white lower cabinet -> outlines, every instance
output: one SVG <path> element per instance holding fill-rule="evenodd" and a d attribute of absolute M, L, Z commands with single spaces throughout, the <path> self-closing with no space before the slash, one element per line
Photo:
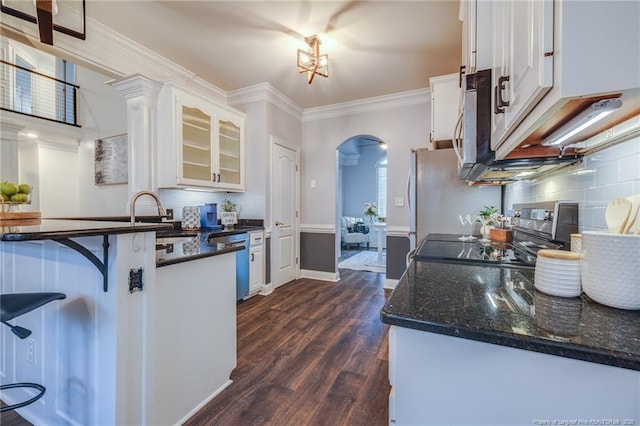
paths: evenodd
<path fill-rule="evenodd" d="M 624 424 L 625 419 L 640 419 L 640 371 L 631 370 L 456 337 L 395 326 L 391 326 L 389 337 L 389 377 L 392 388 L 389 398 L 389 425 L 502 425 L 555 424 Z M 612 423 L 594 423 L 605 419 Z M 577 419 L 578 423 L 565 423 Z"/>
<path fill-rule="evenodd" d="M 263 231 L 254 231 L 249 233 L 249 239 L 250 243 L 249 252 L 250 267 L 249 274 L 249 291 L 250 295 L 255 294 L 261 290 L 264 284 L 264 250 L 263 243 L 264 239 L 263 235 Z"/>

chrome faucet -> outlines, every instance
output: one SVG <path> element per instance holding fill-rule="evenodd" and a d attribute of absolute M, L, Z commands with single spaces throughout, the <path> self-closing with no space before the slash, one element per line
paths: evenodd
<path fill-rule="evenodd" d="M 162 217 L 166 216 L 166 212 L 160 201 L 159 197 L 154 192 L 148 191 L 140 191 L 133 195 L 130 204 L 130 213 L 131 217 L 130 218 L 132 227 L 135 223 L 135 204 L 138 198 L 144 195 L 148 195 L 152 197 L 156 202 L 158 210 L 158 214 Z"/>

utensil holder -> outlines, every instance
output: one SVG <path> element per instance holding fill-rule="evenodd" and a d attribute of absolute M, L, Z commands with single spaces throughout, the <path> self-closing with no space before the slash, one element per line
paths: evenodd
<path fill-rule="evenodd" d="M 582 235 L 582 283 L 584 291 L 590 298 L 597 302 L 614 308 L 634 310 L 640 309 L 640 235 L 611 234 L 603 232 L 585 231 Z"/>

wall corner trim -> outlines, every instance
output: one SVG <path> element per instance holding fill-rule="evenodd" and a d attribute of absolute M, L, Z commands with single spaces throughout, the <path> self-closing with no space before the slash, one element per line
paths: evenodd
<path fill-rule="evenodd" d="M 385 279 L 385 281 L 382 288 L 392 290 L 397 286 L 399 280 L 389 279 Z"/>
<path fill-rule="evenodd" d="M 396 237 L 403 237 L 408 238 L 409 236 L 410 228 L 407 226 L 387 226 L 387 236 Z"/>
<path fill-rule="evenodd" d="M 331 224 L 301 224 L 299 229 L 301 233 L 314 233 L 331 234 L 335 233 L 335 225 Z"/>

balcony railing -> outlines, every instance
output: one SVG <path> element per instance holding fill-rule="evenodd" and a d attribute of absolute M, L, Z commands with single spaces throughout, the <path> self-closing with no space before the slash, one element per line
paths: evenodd
<path fill-rule="evenodd" d="M 39 118 L 79 127 L 77 120 L 77 94 L 80 87 L 76 85 L 44 74 L 25 67 L 0 60 L 0 110 L 10 111 Z"/>

